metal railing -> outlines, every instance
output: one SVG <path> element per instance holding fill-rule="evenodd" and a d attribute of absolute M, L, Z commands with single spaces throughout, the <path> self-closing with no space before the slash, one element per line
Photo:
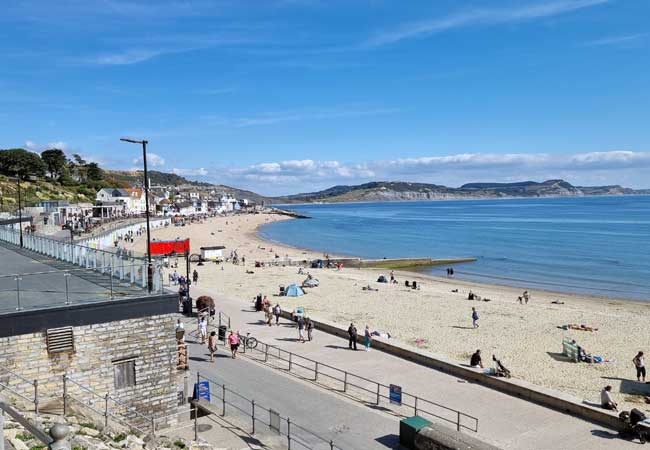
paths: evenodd
<path fill-rule="evenodd" d="M 132 296 L 155 295 L 164 294 L 160 266 L 156 263 L 153 269 L 151 293 L 146 290 L 150 282 L 146 263 L 130 264 L 124 260 L 113 260 L 117 264 L 107 266 L 93 265 L 89 268 L 73 268 L 61 270 L 50 270 L 28 273 L 0 275 L 0 296 L 3 300 L 0 311 L 19 310 L 31 308 L 44 308 L 92 302 Z M 9 304 L 11 299 L 15 299 L 14 305 Z"/>
<path fill-rule="evenodd" d="M 67 439 L 70 429 L 67 425 L 56 424 L 51 427 L 48 435 L 37 425 L 33 423 L 25 417 L 12 406 L 0 400 L 0 434 L 4 428 L 4 414 L 5 412 L 23 427 L 27 431 L 37 439 L 48 446 L 49 450 L 70 450 L 70 444 Z M 3 432 L 0 436 L 0 450 L 5 449 Z M 39 446 L 38 448 L 43 448 Z"/>
<path fill-rule="evenodd" d="M 401 390 L 401 404 L 391 403 L 390 392 L 390 386 L 303 356 L 257 340 L 257 346 L 251 350 L 244 345 L 240 346 L 242 353 L 249 355 L 253 359 L 290 373 L 303 379 L 311 381 L 338 392 L 365 404 L 384 407 L 401 416 L 415 415 L 432 418 L 451 424 L 459 431 L 466 430 L 478 433 L 478 418 L 458 410 Z"/>
<path fill-rule="evenodd" d="M 300 448 L 311 450 L 327 449 L 332 450 L 343 450 L 331 440 L 324 437 L 315 432 L 292 421 L 289 417 L 285 417 L 275 410 L 268 408 L 230 388 L 223 384 L 197 373 L 197 386 L 203 381 L 208 381 L 210 388 L 210 403 L 221 406 L 221 416 L 226 417 L 229 413 L 237 418 L 241 425 L 245 427 L 248 422 L 251 436 L 262 432 L 266 432 L 285 437 L 287 449 Z M 197 415 L 195 413 L 195 440 L 198 439 Z M 263 429 L 258 428 L 260 424 L 265 425 Z"/>

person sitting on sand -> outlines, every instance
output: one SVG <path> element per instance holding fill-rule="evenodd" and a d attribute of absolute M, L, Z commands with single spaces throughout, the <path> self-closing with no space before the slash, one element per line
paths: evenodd
<path fill-rule="evenodd" d="M 471 291 L 473 290 L 470 290 L 468 296 L 468 300 L 474 300 L 475 298 L 475 294 Z"/>
<path fill-rule="evenodd" d="M 496 376 L 502 377 L 511 378 L 511 372 L 503 365 L 499 359 L 498 360 L 494 354 L 492 358 L 495 365 L 495 370 Z"/>
<path fill-rule="evenodd" d="M 608 384 L 601 392 L 601 405 L 604 409 L 618 411 L 617 407 L 617 403 L 612 399 L 611 394 L 612 386 Z"/>
<path fill-rule="evenodd" d="M 480 349 L 477 349 L 475 353 L 471 355 L 470 364 L 471 368 L 483 368 L 481 353 Z"/>
<path fill-rule="evenodd" d="M 302 275 L 303 273 L 304 275 L 304 271 L 302 267 L 299 267 L 298 272 L 298 274 Z"/>

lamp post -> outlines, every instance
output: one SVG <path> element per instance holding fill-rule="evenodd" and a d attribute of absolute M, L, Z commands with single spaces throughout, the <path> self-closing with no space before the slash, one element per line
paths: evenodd
<path fill-rule="evenodd" d="M 128 138 L 122 138 L 119 140 L 126 142 L 138 144 L 142 144 L 144 172 L 144 187 L 146 207 L 145 207 L 147 242 L 148 279 L 148 289 L 150 293 L 152 289 L 152 272 L 153 268 L 151 259 L 150 236 L 149 196 L 149 183 L 147 165 L 146 147 L 148 142 L 147 140 L 139 140 Z"/>
<path fill-rule="evenodd" d="M 17 180 L 18 205 L 19 227 L 19 240 L 20 246 L 22 249 L 23 245 L 23 236 L 22 221 L 21 200 L 20 176 L 18 173 Z"/>

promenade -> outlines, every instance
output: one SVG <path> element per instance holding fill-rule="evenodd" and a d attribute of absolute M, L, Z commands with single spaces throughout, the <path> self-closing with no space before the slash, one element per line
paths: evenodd
<path fill-rule="evenodd" d="M 540 406 L 376 350 L 368 352 L 348 350 L 346 340 L 315 330 L 314 341 L 302 344 L 297 341 L 297 330 L 286 321 L 280 327 L 263 325 L 263 313 L 253 312 L 251 299 L 242 300 L 214 295 L 218 309 L 231 316 L 232 327 L 243 335 L 247 332 L 264 342 L 329 365 L 384 383 L 401 385 L 404 390 L 479 418 L 479 430 L 477 437 L 506 449 L 550 450 L 567 449 L 580 449 L 601 450 L 636 448 L 638 442 L 630 442 L 620 439 L 617 432 L 554 410 Z M 312 384 L 300 381 L 275 369 L 250 361 L 230 361 L 220 357 L 214 365 L 201 361 L 207 352 L 206 348 L 193 345 L 190 351 L 192 356 L 191 369 L 202 371 L 208 370 L 223 378 L 232 380 L 233 388 L 239 387 L 254 397 L 267 396 L 274 392 L 285 392 L 293 386 L 301 386 L 300 400 L 286 395 L 273 398 L 275 402 L 283 402 L 283 413 L 302 419 L 303 425 L 314 428 L 324 426 L 322 416 L 307 412 L 301 406 L 311 394 L 319 398 L 338 398 L 346 404 L 351 400 Z M 349 424 L 351 433 L 360 433 L 374 440 L 383 438 L 387 443 L 392 442 L 388 436 L 398 433 L 398 418 L 386 415 L 392 423 L 374 429 L 371 436 L 363 432 L 365 421 L 375 420 L 378 411 L 357 403 L 355 407 L 357 420 Z M 202 289 L 200 284 L 192 287 L 192 297 L 212 294 Z M 319 409 L 337 408 L 334 399 L 320 405 Z M 283 303 L 291 302 L 294 306 L 299 304 L 299 299 L 283 299 Z M 327 426 L 336 426 L 338 418 L 334 409 L 333 422 Z M 192 330 L 192 322 L 188 321 L 188 331 Z M 356 324 L 360 331 L 366 324 Z M 234 368 L 244 364 L 249 369 Z"/>

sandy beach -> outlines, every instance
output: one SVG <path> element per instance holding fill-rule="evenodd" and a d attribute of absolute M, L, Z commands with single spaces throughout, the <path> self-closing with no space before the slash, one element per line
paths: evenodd
<path fill-rule="evenodd" d="M 160 239 L 191 238 L 192 253 L 199 253 L 200 246 L 225 245 L 227 254 L 233 249 L 246 258 L 246 266 L 207 264 L 197 268 L 201 287 L 211 291 L 216 301 L 222 296 L 241 299 L 242 307 L 248 307 L 256 294 L 269 295 L 272 302 L 279 300 L 283 309 L 288 310 L 301 306 L 306 308 L 307 314 L 346 325 L 353 321 L 361 330 L 367 324 L 374 330 L 387 332 L 400 341 L 467 363 L 471 354 L 481 348 L 486 364 L 494 353 L 516 377 L 590 401 L 598 401 L 600 390 L 609 383 L 613 386 L 614 396 L 625 408 L 636 407 L 648 409 L 641 395 L 631 395 L 632 390 L 645 390 L 650 395 L 650 385 L 637 384 L 632 359 L 639 350 L 649 351 L 650 331 L 647 322 L 650 306 L 646 303 L 531 290 L 531 301 L 523 306 L 517 300 L 523 289 L 421 275 L 413 272 L 394 271 L 399 284 L 383 284 L 375 282 L 379 275 L 390 275 L 386 269 L 306 269 L 320 281 L 320 287 L 309 289 L 307 295 L 295 298 L 275 297 L 279 286 L 302 282 L 306 276 L 297 274 L 297 267 L 254 267 L 254 261 L 273 261 L 276 255 L 296 260 L 319 258 L 324 255 L 262 240 L 257 235 L 257 228 L 272 221 L 289 219 L 278 215 L 258 214 L 214 218 L 199 224 L 154 230 L 151 238 Z M 587 352 L 614 361 L 606 364 L 571 363 L 562 358 L 562 341 L 564 337 L 575 339 Z M 570 323 L 585 324 L 599 329 L 593 332 L 557 328 Z M 479 310 L 479 329 L 472 329 L 471 307 Z M 404 280 L 417 280 L 422 289 L 416 291 L 405 287 Z M 466 298 L 470 290 L 491 302 L 471 301 Z M 136 250 L 145 251 L 144 239 L 140 239 L 131 246 Z M 361 288 L 369 284 L 379 291 L 365 291 Z M 437 258 L 447 255 L 422 255 Z"/>

